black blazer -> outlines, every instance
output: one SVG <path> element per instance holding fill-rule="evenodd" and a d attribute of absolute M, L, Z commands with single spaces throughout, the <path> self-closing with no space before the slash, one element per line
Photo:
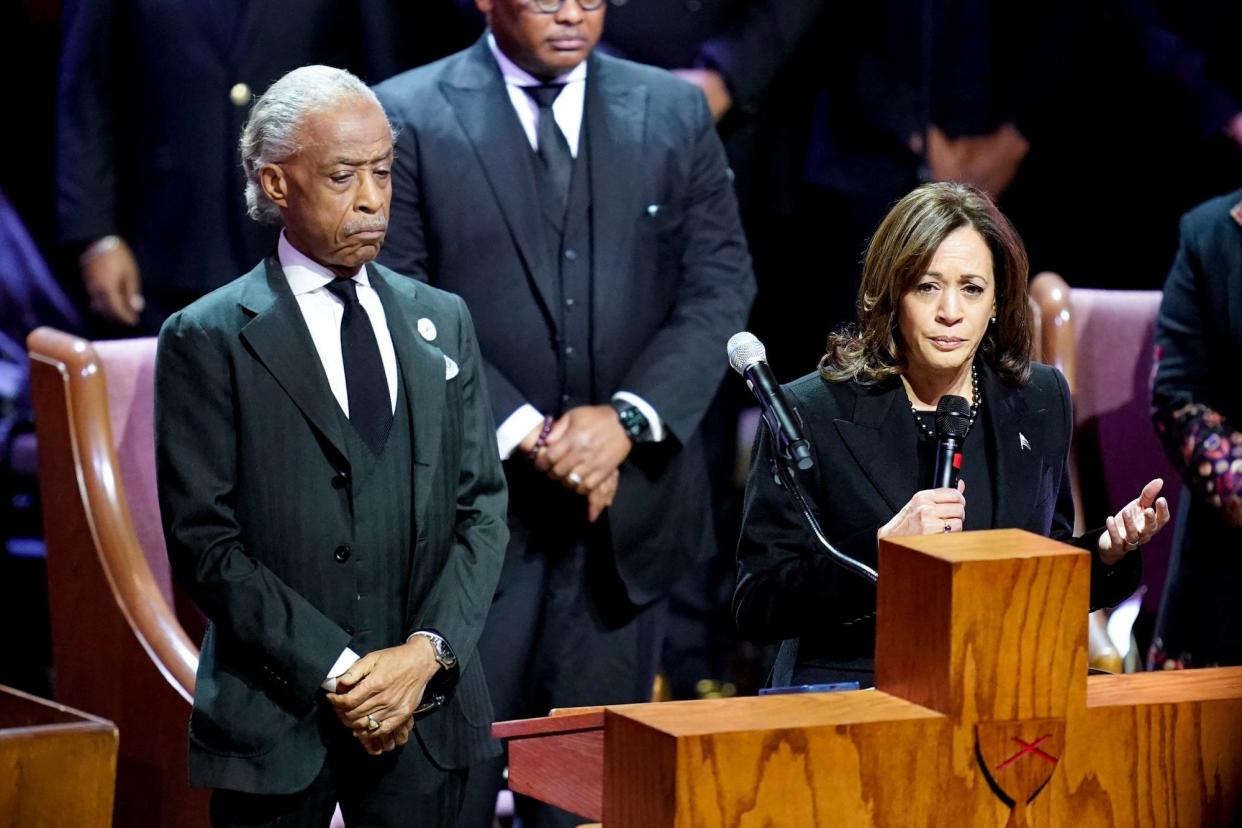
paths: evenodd
<path fill-rule="evenodd" d="M 1157 627 L 1157 655 L 1182 660 L 1189 666 L 1242 664 L 1242 555 L 1242 527 L 1229 523 L 1222 509 L 1207 499 L 1201 465 L 1237 464 L 1242 450 L 1242 388 L 1236 379 L 1242 348 L 1242 196 L 1240 190 L 1202 204 L 1182 217 L 1180 247 L 1166 282 L 1155 334 L 1158 361 L 1152 393 L 1157 428 L 1170 458 L 1189 484 L 1180 502 L 1176 537 Z M 1192 404 L 1204 407 L 1188 417 L 1183 410 Z M 1210 423 L 1211 411 L 1223 418 L 1223 422 Z"/>
<path fill-rule="evenodd" d="M 757 437 L 744 506 L 734 610 L 741 632 L 760 641 L 785 641 L 775 683 L 789 683 L 789 669 L 854 669 L 869 673 L 873 662 L 875 590 L 871 584 L 837 566 L 817 548 L 786 494 L 772 481 L 770 439 L 765 427 Z M 917 489 L 907 482 L 919 448 L 908 402 L 899 377 L 868 387 L 853 382 L 830 383 L 815 374 L 788 384 L 786 392 L 805 420 L 815 451 L 816 466 L 802 478 L 829 540 L 846 554 L 875 568 L 877 561 L 876 531 L 904 506 Z M 1091 606 L 1116 604 L 1136 588 L 1141 576 L 1141 556 L 1133 552 L 1112 568 L 1101 565 L 1096 554 L 1099 530 L 1077 539 L 1072 538 L 1073 505 L 1067 461 L 1072 427 L 1070 394 L 1064 378 L 1053 368 L 1034 364 L 1030 381 L 1022 387 L 1008 387 L 986 366 L 980 372 L 982 400 L 979 417 L 991 435 L 994 451 L 994 528 L 1019 528 L 1083 546 L 1093 553 Z"/>
<path fill-rule="evenodd" d="M 708 525 L 709 495 L 698 425 L 725 371 L 724 344 L 744 324 L 755 288 L 725 156 L 700 90 L 666 72 L 596 54 L 589 58 L 584 119 L 592 190 L 594 403 L 605 403 L 618 389 L 636 393 L 654 406 L 671 436 L 664 443 L 638 446 L 621 469 L 619 493 L 608 513 L 612 547 L 631 599 L 640 604 L 667 591 L 687 558 L 715 549 Z M 514 112 L 498 66 L 483 38 L 472 48 L 380 84 L 375 91 L 398 128 L 390 231 L 380 259 L 393 268 L 463 296 L 476 320 L 497 425 L 528 401 L 544 413 L 558 414 L 564 353 L 558 338 L 557 267 L 544 243 L 527 139 Z M 514 479 L 526 466 L 516 459 L 510 463 L 515 548 L 521 548 L 528 527 L 564 518 L 552 505 L 561 500 L 560 486 L 537 474 Z"/>
<path fill-rule="evenodd" d="M 325 611 L 355 589 L 355 579 L 343 576 L 333 550 L 350 535 L 349 496 L 351 468 L 340 414 L 301 313 L 275 258 L 171 317 L 161 330 L 156 367 L 156 448 L 161 507 L 172 570 L 211 620 L 199 663 L 190 732 L 190 776 L 192 784 L 262 793 L 291 793 L 307 786 L 324 763 L 325 749 L 316 722 L 319 686 L 352 636 Z M 413 415 L 413 513 L 418 536 L 409 552 L 407 605 L 386 608 L 387 627 L 375 635 L 392 647 L 416 629 L 433 628 L 446 637 L 462 662 L 461 684 L 446 707 L 416 724 L 422 743 L 439 766 L 460 768 L 488 752 L 491 707 L 475 652 L 508 537 L 503 518 L 507 493 L 496 453 L 480 356 L 467 312 L 459 299 L 372 265 L 369 277 L 383 304 Z M 415 334 L 415 321 L 426 316 L 439 330 L 434 344 Z M 457 364 L 459 373 L 448 379 L 447 356 Z"/>

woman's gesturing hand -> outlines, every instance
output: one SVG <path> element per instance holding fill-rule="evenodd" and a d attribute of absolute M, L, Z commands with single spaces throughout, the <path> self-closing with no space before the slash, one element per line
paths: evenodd
<path fill-rule="evenodd" d="M 1098 545 L 1101 561 L 1109 566 L 1117 563 L 1124 555 L 1148 541 L 1169 522 L 1170 514 L 1167 499 L 1158 496 L 1163 486 L 1162 478 L 1156 478 L 1144 486 L 1138 498 L 1134 499 L 1119 511 L 1116 516 L 1106 518 L 1106 531 L 1101 534 Z"/>
<path fill-rule="evenodd" d="M 959 480 L 957 487 L 923 490 L 915 493 L 908 503 L 887 523 L 877 531 L 877 540 L 890 537 L 931 534 L 954 531 L 962 532 L 965 509 L 965 482 Z"/>

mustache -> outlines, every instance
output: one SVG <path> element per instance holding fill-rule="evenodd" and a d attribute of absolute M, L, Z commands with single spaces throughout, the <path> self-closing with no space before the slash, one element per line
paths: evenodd
<path fill-rule="evenodd" d="M 343 232 L 346 237 L 365 232 L 386 232 L 388 225 L 388 220 L 384 217 L 378 216 L 372 219 L 363 219 L 345 224 L 343 227 Z"/>

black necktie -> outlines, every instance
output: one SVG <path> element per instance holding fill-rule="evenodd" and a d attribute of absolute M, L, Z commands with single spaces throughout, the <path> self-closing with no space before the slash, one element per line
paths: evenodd
<path fill-rule="evenodd" d="M 552 107 L 555 100 L 564 88 L 564 84 L 523 87 L 539 107 L 539 118 L 537 130 L 538 156 L 540 160 L 548 198 L 553 199 L 556 215 L 563 215 L 568 194 L 573 164 L 573 158 L 567 141 L 555 119 Z"/>
<path fill-rule="evenodd" d="M 367 445 L 378 455 L 386 439 L 392 420 L 391 401 L 385 372 L 375 333 L 368 315 L 359 302 L 355 282 L 351 279 L 337 279 L 327 285 L 327 289 L 343 301 L 344 309 L 340 332 L 341 347 L 345 372 L 350 422 Z"/>

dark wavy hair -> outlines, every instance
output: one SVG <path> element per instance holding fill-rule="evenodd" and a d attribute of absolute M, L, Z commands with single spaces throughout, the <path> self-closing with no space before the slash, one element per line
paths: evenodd
<path fill-rule="evenodd" d="M 857 306 L 858 324 L 844 327 L 829 336 L 827 351 L 819 363 L 819 373 L 824 379 L 836 382 L 852 380 L 869 385 L 903 373 L 906 367 L 898 318 L 899 302 L 925 272 L 939 246 L 953 231 L 969 225 L 983 237 L 992 254 L 996 301 L 996 324 L 989 325 L 978 352 L 1007 384 L 1023 385 L 1030 377 L 1031 339 L 1027 285 L 1029 264 L 1025 248 L 1014 227 L 985 193 L 964 184 L 939 182 L 922 185 L 898 201 L 879 225 L 867 248 Z"/>

